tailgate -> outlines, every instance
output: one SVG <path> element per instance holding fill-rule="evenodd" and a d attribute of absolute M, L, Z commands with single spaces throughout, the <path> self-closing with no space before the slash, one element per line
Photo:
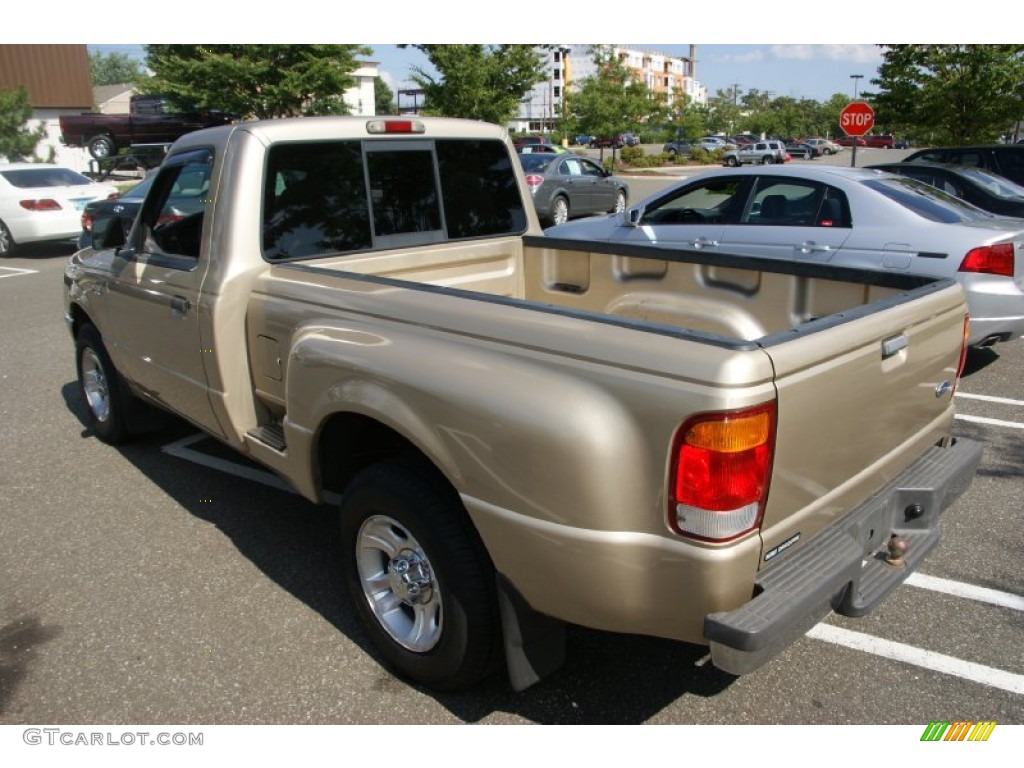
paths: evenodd
<path fill-rule="evenodd" d="M 798 548 L 812 536 L 881 489 L 929 448 L 949 434 L 953 418 L 952 391 L 960 358 L 965 312 L 962 291 L 954 284 L 895 302 L 882 302 L 874 312 L 847 322 L 839 322 L 794 339 L 764 346 L 775 366 L 778 397 L 778 429 L 772 479 L 762 525 L 763 565 L 774 560 L 773 554 Z"/>

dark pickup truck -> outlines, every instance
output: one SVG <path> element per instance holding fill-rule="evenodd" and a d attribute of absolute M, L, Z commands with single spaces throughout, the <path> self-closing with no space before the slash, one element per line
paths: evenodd
<path fill-rule="evenodd" d="M 238 116 L 214 110 L 183 109 L 165 96 L 140 95 L 131 97 L 129 114 L 84 113 L 79 115 L 64 115 L 59 118 L 62 142 L 67 146 L 87 148 L 92 156 L 99 160 L 115 155 L 121 147 L 139 144 L 170 144 L 190 131 L 232 123 Z"/>

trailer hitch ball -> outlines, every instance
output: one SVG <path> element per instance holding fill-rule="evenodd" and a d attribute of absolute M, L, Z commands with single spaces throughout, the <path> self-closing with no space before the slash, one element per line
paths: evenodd
<path fill-rule="evenodd" d="M 924 515 L 925 511 L 924 507 L 918 503 L 912 503 L 906 507 L 904 511 L 905 519 L 909 521 L 917 519 Z"/>
<path fill-rule="evenodd" d="M 904 557 L 909 549 L 909 544 L 905 539 L 895 534 L 892 534 L 887 544 L 887 555 L 884 562 L 894 567 L 905 567 L 906 563 Z"/>

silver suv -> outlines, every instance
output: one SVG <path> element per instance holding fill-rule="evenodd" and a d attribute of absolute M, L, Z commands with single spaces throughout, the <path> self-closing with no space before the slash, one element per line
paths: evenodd
<path fill-rule="evenodd" d="M 724 165 L 735 167 L 744 164 L 781 164 L 785 162 L 787 154 L 784 143 L 778 140 L 759 140 L 742 147 L 726 151 L 721 159 Z"/>

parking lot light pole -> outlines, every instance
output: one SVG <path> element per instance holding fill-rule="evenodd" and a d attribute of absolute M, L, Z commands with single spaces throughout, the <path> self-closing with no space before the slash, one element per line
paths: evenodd
<path fill-rule="evenodd" d="M 856 155 L 858 140 L 859 137 L 855 136 L 851 138 L 852 140 L 851 167 L 856 167 Z M 849 77 L 854 80 L 853 93 L 853 101 L 857 100 L 858 81 L 863 78 L 863 75 L 857 74 L 853 74 Z"/>

